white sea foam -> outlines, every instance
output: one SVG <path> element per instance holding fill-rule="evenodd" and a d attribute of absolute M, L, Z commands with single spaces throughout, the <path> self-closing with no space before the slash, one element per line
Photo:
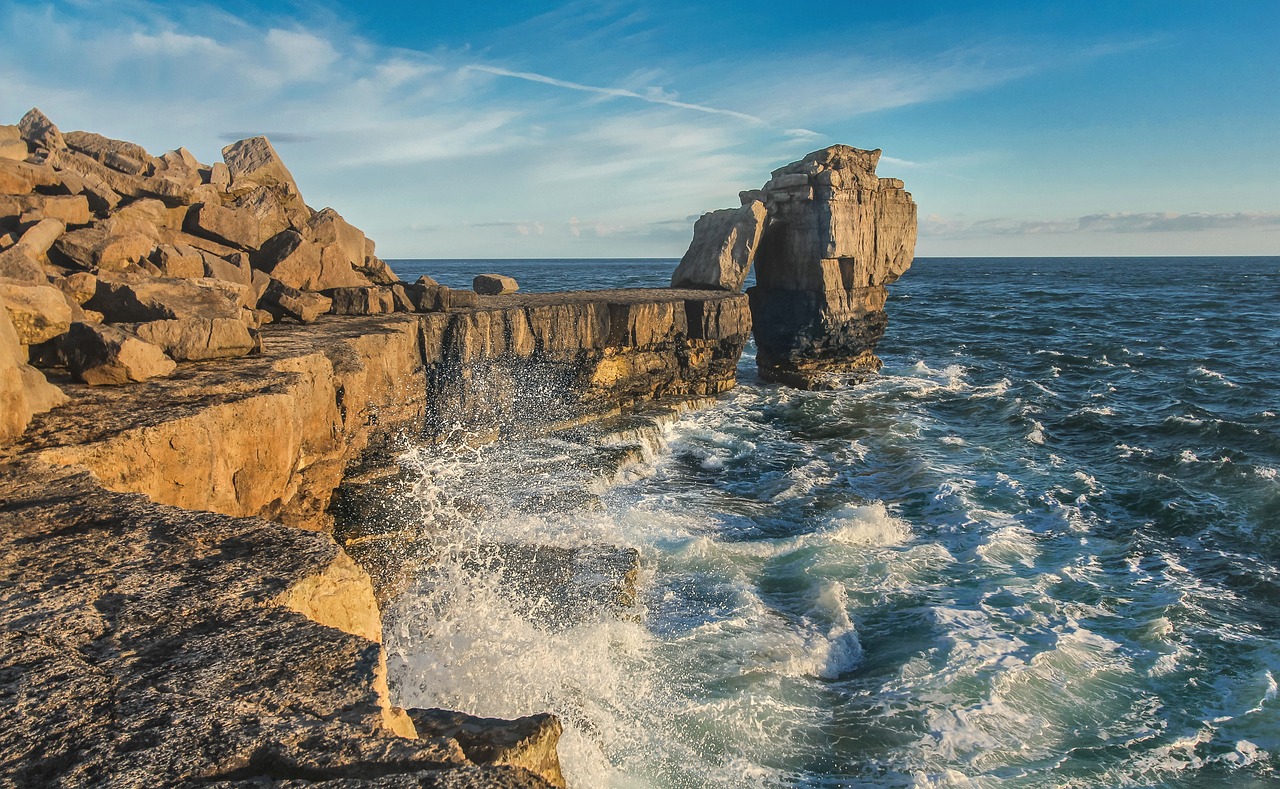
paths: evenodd
<path fill-rule="evenodd" d="M 1186 464 L 1199 462 L 1199 458 L 1195 453 L 1188 449 L 1183 449 L 1179 456 L 1179 462 Z"/>
<path fill-rule="evenodd" d="M 1032 420 L 1032 430 L 1026 436 L 1026 440 L 1034 444 L 1041 445 L 1045 444 L 1045 436 L 1043 424 L 1037 420 Z"/>

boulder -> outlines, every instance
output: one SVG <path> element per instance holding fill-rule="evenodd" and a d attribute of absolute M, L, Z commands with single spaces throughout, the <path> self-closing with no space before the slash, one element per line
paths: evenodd
<path fill-rule="evenodd" d="M 169 375 L 177 366 L 158 346 L 140 339 L 132 334 L 116 327 L 78 322 L 72 324 L 61 344 L 69 371 L 85 383 L 92 385 L 113 385 L 144 381 L 154 377 Z"/>
<path fill-rule="evenodd" d="M 364 258 L 364 262 L 356 267 L 359 272 L 376 284 L 389 285 L 394 285 L 400 282 L 399 278 L 387 263 L 379 258 L 370 255 Z"/>
<path fill-rule="evenodd" d="M 28 195 L 39 189 L 49 190 L 62 184 L 62 179 L 57 172 L 47 165 L 36 164 L 0 157 L 0 195 Z"/>
<path fill-rule="evenodd" d="M 318 293 L 302 291 L 289 286 L 275 279 L 271 279 L 258 304 L 272 315 L 274 319 L 291 318 L 302 323 L 312 323 L 322 314 L 329 312 L 332 305 L 331 299 Z"/>
<path fill-rule="evenodd" d="M 267 239 L 284 230 L 292 228 L 297 229 L 295 220 L 281 205 L 274 192 L 267 187 L 251 184 L 246 190 L 238 194 L 226 205 L 230 208 L 249 213 L 257 220 L 261 239 Z M 211 200 L 208 202 L 218 202 L 218 200 Z"/>
<path fill-rule="evenodd" d="M 74 131 L 64 134 L 64 141 L 67 147 L 91 158 L 110 168 L 129 175 L 145 175 L 150 174 L 152 157 L 143 147 L 130 142 L 112 139 L 96 133 L 80 131 Z"/>
<path fill-rule="evenodd" d="M 45 218 L 29 228 L 21 237 L 19 242 L 37 257 L 46 255 L 54 243 L 66 230 L 66 225 L 62 220 L 55 218 Z"/>
<path fill-rule="evenodd" d="M 422 276 L 415 283 L 404 285 L 403 288 L 409 301 L 416 312 L 440 312 L 447 311 L 450 306 L 450 289 L 440 286 L 433 278 Z"/>
<path fill-rule="evenodd" d="M 496 274 L 480 274 L 473 279 L 473 289 L 475 293 L 483 295 L 502 295 L 518 292 L 518 285 L 515 279 L 504 275 Z"/>
<path fill-rule="evenodd" d="M 205 237 L 220 243 L 246 250 L 259 247 L 262 242 L 260 225 L 257 219 L 250 211 L 227 208 L 215 203 L 206 203 L 192 206 L 186 216 L 184 228 L 187 232 Z"/>
<path fill-rule="evenodd" d="M 97 278 L 92 274 L 85 272 L 77 272 L 58 279 L 54 284 L 59 288 L 77 304 L 83 305 L 89 301 L 97 291 Z"/>
<path fill-rule="evenodd" d="M 94 296 L 84 305 L 89 309 L 101 312 L 109 323 L 136 323 L 192 317 L 213 318 L 238 318 L 249 288 L 209 279 L 185 279 L 129 277 L 121 279 L 100 278 Z"/>
<path fill-rule="evenodd" d="M 83 226 L 89 224 L 93 219 L 86 196 L 80 195 L 54 195 L 32 194 L 11 196 L 0 195 L 0 216 L 19 216 L 22 224 L 36 222 L 46 218 L 60 219 L 66 226 Z"/>
<path fill-rule="evenodd" d="M 23 245 L 18 244 L 0 251 L 0 278 L 14 281 L 41 284 L 47 280 L 46 273 L 37 256 L 29 249 Z"/>
<path fill-rule="evenodd" d="M 48 382 L 41 373 L 27 364 L 27 353 L 5 311 L 0 309 L 0 445 L 10 443 L 15 440 L 24 432 L 32 417 L 66 401 L 67 397 L 59 389 Z"/>
<path fill-rule="evenodd" d="M 63 136 L 55 124 L 37 108 L 32 108 L 23 116 L 18 125 L 22 137 L 30 146 L 51 151 L 56 151 L 66 147 Z"/>
<path fill-rule="evenodd" d="M 154 321 L 135 325 L 130 328 L 139 338 L 157 346 L 176 361 L 190 361 L 243 356 L 255 350 L 258 345 L 248 326 L 240 319 L 189 317 L 183 319 Z"/>
<path fill-rule="evenodd" d="M 695 223 L 693 240 L 672 277 L 671 286 L 675 288 L 713 289 L 740 292 L 751 269 L 768 214 L 763 202 L 754 200 L 736 209 L 727 209 L 706 213 Z"/>
<path fill-rule="evenodd" d="M 456 740 L 469 761 L 479 765 L 506 765 L 525 768 L 555 787 L 566 787 L 558 755 L 557 747 L 563 726 L 555 715 L 543 713 L 511 720 L 479 717 L 445 709 L 409 709 L 408 714 L 421 738 L 437 737 Z"/>
<path fill-rule="evenodd" d="M 46 284 L 34 285 L 0 282 L 0 301 L 22 345 L 38 344 L 66 332 L 72 320 L 72 309 L 60 289 Z"/>
<path fill-rule="evenodd" d="M 329 312 L 340 315 L 368 315 L 392 313 L 396 311 L 395 297 L 389 288 L 377 286 L 366 286 L 364 287 L 349 287 L 329 289 L 323 292 L 333 301 Z"/>
<path fill-rule="evenodd" d="M 208 183 L 212 186 L 220 193 L 226 193 L 230 186 L 231 178 L 229 170 L 227 166 L 224 162 L 216 162 L 209 168 L 209 174 Z"/>
<path fill-rule="evenodd" d="M 165 277 L 176 278 L 197 278 L 206 276 L 205 259 L 200 250 L 184 244 L 162 244 L 157 249 L 153 258 L 155 263 Z"/>
<path fill-rule="evenodd" d="M 25 160 L 29 153 L 27 143 L 22 137 L 21 131 L 17 125 L 0 125 L 0 159 L 6 159 L 20 161 Z"/>
<path fill-rule="evenodd" d="M 252 266 L 266 272 L 284 284 L 300 290 L 325 291 L 336 288 L 367 287 L 371 285 L 368 279 L 358 273 L 345 261 L 323 260 L 320 248 L 297 231 L 290 229 L 277 234 L 266 241 L 258 251 L 251 255 Z"/>
<path fill-rule="evenodd" d="M 154 239 L 140 232 L 129 230 L 113 232 L 102 226 L 97 225 L 65 233 L 53 245 L 52 250 L 57 261 L 85 269 L 97 268 L 106 271 L 124 271 L 132 265 L 137 264 L 151 256 L 157 245 Z"/>
<path fill-rule="evenodd" d="M 311 216 L 303 231 L 304 236 L 322 249 L 322 255 L 330 257 L 335 264 L 342 263 L 354 267 L 363 265 L 365 258 L 366 239 L 363 232 L 349 224 L 333 208 L 325 208 Z"/>
<path fill-rule="evenodd" d="M 446 300 L 448 304 L 447 309 L 470 308 L 475 308 L 479 306 L 479 301 L 478 294 L 473 291 L 451 289 L 441 286 L 442 291 L 440 298 Z"/>
<path fill-rule="evenodd" d="M 311 215 L 291 174 L 267 138 L 260 136 L 239 141 L 222 149 L 222 153 L 234 186 L 236 182 L 245 182 L 265 187 L 270 190 L 277 202 L 295 226 L 300 227 L 306 224 Z"/>
<path fill-rule="evenodd" d="M 250 267 L 247 256 L 241 253 L 234 257 L 222 258 L 206 252 L 202 254 L 204 265 L 204 277 L 247 286 L 252 284 L 254 270 Z"/>

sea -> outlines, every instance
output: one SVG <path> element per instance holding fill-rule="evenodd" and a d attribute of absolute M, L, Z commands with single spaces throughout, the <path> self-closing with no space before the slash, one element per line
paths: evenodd
<path fill-rule="evenodd" d="M 798 391 L 758 381 L 750 344 L 738 369 L 739 385 L 713 405 L 666 420 L 630 463 L 594 477 L 574 463 L 574 446 L 553 440 L 413 449 L 424 511 L 448 524 L 437 559 L 391 608 L 387 638 L 394 691 L 404 706 L 441 706 L 504 718 L 553 711 L 565 725 L 559 752 L 570 787 L 1280 787 L 1280 257 L 919 259 L 891 289 L 880 375 L 833 391 Z M 628 546 L 640 556 L 637 603 L 627 610 L 602 606 L 566 623 L 513 591 L 499 560 L 476 561 L 474 545 Z M 676 260 L 393 261 L 404 280 L 426 274 L 457 288 L 486 271 L 513 275 L 525 291 L 666 286 Z M 535 491 L 566 488 L 585 494 L 540 509 L 525 506 Z"/>

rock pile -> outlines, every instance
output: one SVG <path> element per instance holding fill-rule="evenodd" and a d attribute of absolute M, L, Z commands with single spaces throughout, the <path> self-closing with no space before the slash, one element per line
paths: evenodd
<path fill-rule="evenodd" d="M 0 311 L 0 444 L 18 437 L 34 413 L 44 412 L 65 399 L 37 368 L 66 370 L 74 379 L 91 384 L 123 384 L 172 373 L 176 363 L 242 356 L 261 350 L 260 326 L 277 320 L 311 322 L 324 313 L 351 315 L 440 310 L 475 305 L 473 293 L 452 297 L 450 291 L 432 282 L 405 285 L 375 253 L 374 243 L 330 207 L 317 211 L 307 206 L 289 170 L 265 136 L 241 140 L 223 149 L 223 161 L 207 166 L 182 147 L 155 157 L 136 144 L 82 131 L 64 133 L 36 108 L 14 126 L 0 126 Z"/>
<path fill-rule="evenodd" d="M 899 278 L 912 263 L 916 238 L 916 206 L 899 179 L 877 177 L 875 170 L 881 153 L 836 144 L 775 171 L 761 190 L 741 192 L 742 208 L 707 213 L 696 223 L 693 242 L 673 277 L 673 285 L 739 291 L 754 262 L 758 285 L 748 290 L 761 378 L 803 388 L 819 388 L 880 369 L 874 350 L 888 323 L 885 313 L 886 286 Z"/>

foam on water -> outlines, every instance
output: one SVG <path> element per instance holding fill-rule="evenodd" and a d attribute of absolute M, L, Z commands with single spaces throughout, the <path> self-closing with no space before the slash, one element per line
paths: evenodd
<path fill-rule="evenodd" d="M 572 440 L 544 440 L 455 452 L 425 449 L 414 456 L 424 517 L 447 524 L 431 563 L 391 611 L 387 640 L 399 703 L 454 706 L 488 716 L 554 711 L 566 722 L 561 755 L 574 787 L 1061 787 L 1275 785 L 1279 774 L 1280 543 L 1273 530 L 1280 507 L 1280 443 L 1273 399 L 1280 388 L 1280 330 L 1267 319 L 1280 292 L 1280 263 L 1250 265 L 1246 286 L 1231 277 L 1244 263 L 1149 264 L 1074 262 L 1042 273 L 1034 292 L 1014 264 L 977 261 L 962 270 L 993 274 L 956 280 L 958 269 L 919 267 L 894 287 L 912 298 L 890 305 L 893 326 L 881 349 L 886 369 L 867 383 L 828 392 L 799 392 L 757 384 L 748 361 L 740 370 L 743 384 L 714 407 L 615 441 L 642 444 L 632 461 L 604 470 L 581 466 L 588 449 Z M 570 623 L 554 620 L 480 544 L 632 547 L 642 556 L 637 608 L 597 606 Z M 1185 283 L 1204 281 L 1211 270 L 1236 307 L 1205 322 Z M 1262 339 L 1248 354 L 1234 351 L 1244 337 Z M 529 507 L 534 498 L 578 504 Z"/>

